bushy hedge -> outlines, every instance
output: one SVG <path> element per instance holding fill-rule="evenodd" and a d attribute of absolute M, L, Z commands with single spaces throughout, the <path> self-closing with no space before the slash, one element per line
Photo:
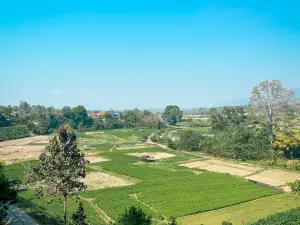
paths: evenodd
<path fill-rule="evenodd" d="M 17 139 L 22 138 L 29 137 L 29 131 L 27 127 L 28 126 L 22 125 L 18 125 L 20 126 L 2 127 L 0 129 L 0 140 L 6 140 Z"/>
<path fill-rule="evenodd" d="M 278 213 L 274 215 L 272 215 L 266 218 L 260 220 L 254 223 L 248 224 L 251 225 L 299 225 L 300 223 L 300 207 L 293 209 L 286 212 Z"/>
<path fill-rule="evenodd" d="M 269 141 L 268 136 L 263 130 L 258 130 L 254 128 L 243 126 L 245 125 L 240 125 L 232 127 L 225 131 L 217 132 L 213 138 L 211 139 L 210 143 L 207 147 L 206 151 L 212 155 L 230 158 L 237 159 L 247 160 L 251 160 L 271 158 L 273 154 L 272 147 Z"/>

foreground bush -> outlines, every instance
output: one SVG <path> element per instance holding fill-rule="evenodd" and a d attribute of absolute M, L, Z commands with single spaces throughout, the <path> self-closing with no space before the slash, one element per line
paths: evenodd
<path fill-rule="evenodd" d="M 300 223 L 300 208 L 296 208 L 286 212 L 276 214 L 260 220 L 254 223 L 248 224 L 251 225 L 299 225 Z"/>
<path fill-rule="evenodd" d="M 29 131 L 26 125 L 21 125 L 19 126 L 4 127 L 0 128 L 0 140 L 7 140 L 18 139 L 22 138 L 29 137 Z"/>
<path fill-rule="evenodd" d="M 152 224 L 152 218 L 149 216 L 145 215 L 141 208 L 137 208 L 133 206 L 128 209 L 126 209 L 124 214 L 120 216 L 120 217 L 117 223 L 119 225 L 148 225 Z"/>

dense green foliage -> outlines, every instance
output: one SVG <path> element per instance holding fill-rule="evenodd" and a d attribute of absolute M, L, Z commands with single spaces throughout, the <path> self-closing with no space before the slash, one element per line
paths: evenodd
<path fill-rule="evenodd" d="M 221 111 L 219 113 L 217 109 L 213 108 L 209 111 L 210 116 L 212 129 L 215 131 L 221 131 L 226 130 L 231 126 L 235 126 L 245 122 L 247 119 L 247 117 L 245 113 L 246 111 L 245 107 L 239 106 L 235 106 L 237 107 L 223 107 Z"/>
<path fill-rule="evenodd" d="M 230 158 L 246 160 L 261 159 L 268 158 L 272 158 L 273 152 L 268 137 L 263 130 L 244 126 L 243 124 L 238 126 L 230 127 L 228 130 L 216 133 L 209 142 L 206 147 L 206 152 L 207 152 L 216 156 L 220 156 Z"/>
<path fill-rule="evenodd" d="M 134 206 L 133 206 L 128 209 L 125 209 L 125 213 L 121 215 L 117 222 L 118 225 L 148 225 L 152 224 L 152 218 L 144 213 L 141 208 L 137 208 Z"/>
<path fill-rule="evenodd" d="M 20 125 L 19 126 L 1 127 L 0 128 L 0 140 L 6 140 L 17 139 L 22 138 L 29 137 L 29 131 L 27 127 L 28 126 Z"/>
<path fill-rule="evenodd" d="M 194 131 L 188 130 L 184 130 L 179 132 L 179 138 L 178 145 L 180 149 L 183 149 L 193 151 L 199 151 L 200 149 L 200 143 L 202 139 L 203 136 L 200 134 Z"/>
<path fill-rule="evenodd" d="M 10 121 L 3 115 L 2 114 L 1 112 L 0 114 L 0 127 L 5 127 L 10 125 Z"/>
<path fill-rule="evenodd" d="M 180 122 L 181 122 L 183 114 L 179 107 L 176 105 L 170 105 L 166 107 L 164 113 L 163 112 L 162 117 L 168 124 L 172 125 L 175 125 Z"/>
<path fill-rule="evenodd" d="M 4 173 L 3 169 L 3 165 L 1 161 L 0 162 L 0 224 L 7 215 L 7 211 L 9 208 L 9 203 L 15 200 L 17 195 L 17 191 L 9 185 L 8 179 Z"/>
<path fill-rule="evenodd" d="M 61 109 L 57 109 L 52 107 L 46 107 L 39 105 L 31 105 L 26 102 L 21 102 L 19 106 L 0 106 L 0 127 L 7 127 L 17 125 L 26 125 L 31 133 L 36 134 L 49 134 L 54 132 L 62 125 L 69 124 L 75 129 L 81 131 L 104 130 L 139 127 L 143 127 L 156 128 L 160 129 L 165 127 L 165 124 L 161 121 L 157 115 L 148 110 L 141 111 L 137 109 L 131 110 L 126 110 L 116 115 L 113 111 L 108 111 L 95 118 L 91 118 L 84 106 L 80 105 L 73 108 L 66 106 Z"/>
<path fill-rule="evenodd" d="M 84 208 L 82 202 L 80 202 L 77 211 L 73 213 L 72 218 L 72 225 L 88 225 L 88 223 L 86 221 L 86 216 L 84 210 Z"/>
<path fill-rule="evenodd" d="M 300 217 L 300 208 L 296 208 L 289 211 L 281 213 L 276 214 L 260 220 L 254 223 L 248 224 L 251 225 L 299 225 Z"/>

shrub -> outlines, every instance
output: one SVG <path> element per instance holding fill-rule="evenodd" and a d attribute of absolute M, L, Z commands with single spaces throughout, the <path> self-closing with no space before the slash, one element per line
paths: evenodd
<path fill-rule="evenodd" d="M 233 225 L 231 224 L 233 223 L 224 221 L 223 220 L 222 225 Z"/>
<path fill-rule="evenodd" d="M 300 220 L 300 208 L 295 208 L 297 209 L 288 210 L 290 211 L 275 214 L 268 217 L 255 222 L 248 225 L 298 225 Z"/>
<path fill-rule="evenodd" d="M 243 124 L 238 126 L 234 126 L 229 128 L 225 131 L 217 132 L 210 143 L 210 147 L 206 149 L 208 153 L 218 156 L 237 159 L 247 160 L 251 160 L 269 158 L 273 156 L 272 146 L 269 141 L 268 137 L 263 130 L 258 130 L 254 128 L 244 126 Z"/>
<path fill-rule="evenodd" d="M 126 209 L 124 214 L 120 216 L 120 217 L 117 223 L 119 225 L 148 225 L 152 224 L 152 218 L 149 216 L 145 215 L 141 208 L 137 208 L 133 206 L 128 209 Z"/>
<path fill-rule="evenodd" d="M 27 127 L 28 126 L 20 125 L 18 126 L 4 127 L 0 128 L 0 140 L 6 140 L 17 139 L 22 138 L 29 137 L 29 131 Z"/>
<path fill-rule="evenodd" d="M 11 202 L 15 201 L 15 200 L 17 196 L 17 190 L 13 188 L 11 188 L 9 184 L 8 179 L 5 175 L 3 169 L 4 163 L 0 161 L 0 223 L 7 215 L 7 211 L 9 208 L 10 201 Z"/>
<path fill-rule="evenodd" d="M 86 216 L 84 212 L 84 208 L 82 202 L 81 203 L 80 201 L 79 206 L 77 210 L 72 216 L 72 225 L 88 225 L 85 220 L 86 220 Z"/>
<path fill-rule="evenodd" d="M 188 130 L 184 131 L 180 131 L 179 138 L 179 148 L 182 149 L 193 151 L 199 151 L 199 143 L 202 137 L 203 136 L 194 131 Z"/>
<path fill-rule="evenodd" d="M 174 150 L 178 149 L 179 146 L 177 142 L 172 140 L 171 138 L 167 138 L 167 144 L 168 148 L 174 149 Z"/>

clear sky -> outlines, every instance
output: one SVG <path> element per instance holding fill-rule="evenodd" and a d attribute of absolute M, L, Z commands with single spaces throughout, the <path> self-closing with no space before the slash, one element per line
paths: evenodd
<path fill-rule="evenodd" d="M 57 0 L 1 0 L 0 12 L 0 105 L 17 105 L 21 99 L 33 104 L 40 104 L 60 107 L 66 105 L 74 106 L 80 103 L 90 109 L 157 108 L 162 108 L 169 104 L 177 104 L 181 107 L 197 107 L 221 104 L 248 97 L 253 86 L 265 79 L 281 79 L 286 87 L 293 88 L 300 87 L 300 1 L 284 0 L 226 0 L 222 1 L 206 0 L 146 0 L 128 1 L 121 0 L 95 1 Z"/>

